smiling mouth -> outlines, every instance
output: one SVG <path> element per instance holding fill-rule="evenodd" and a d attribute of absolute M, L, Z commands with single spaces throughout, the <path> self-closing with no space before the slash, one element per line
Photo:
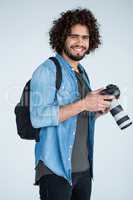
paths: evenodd
<path fill-rule="evenodd" d="M 75 52 L 79 53 L 83 53 L 86 49 L 87 48 L 81 47 L 72 47 L 72 50 Z"/>

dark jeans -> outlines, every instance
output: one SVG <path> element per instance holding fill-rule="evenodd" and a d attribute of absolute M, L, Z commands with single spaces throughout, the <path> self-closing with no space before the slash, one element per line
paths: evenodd
<path fill-rule="evenodd" d="M 91 192 L 91 179 L 89 169 L 88 171 L 79 173 L 72 173 L 72 179 L 73 185 L 71 186 L 68 182 L 67 180 L 62 177 L 58 176 L 54 174 L 46 175 L 41 178 L 39 184 L 40 199 L 43 200 L 90 200 Z"/>

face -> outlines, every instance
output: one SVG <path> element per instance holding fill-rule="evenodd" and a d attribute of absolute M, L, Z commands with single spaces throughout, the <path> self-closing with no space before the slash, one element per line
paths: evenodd
<path fill-rule="evenodd" d="M 87 50 L 88 52 L 89 44 L 89 32 L 87 27 L 83 25 L 78 24 L 76 25 L 71 28 L 71 32 L 68 36 L 65 43 L 64 52 L 66 55 L 67 56 L 74 61 L 78 61 L 82 59 L 83 59 L 86 54 Z"/>

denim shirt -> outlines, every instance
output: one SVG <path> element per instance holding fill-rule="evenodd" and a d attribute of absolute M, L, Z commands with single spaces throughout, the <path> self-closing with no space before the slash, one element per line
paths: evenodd
<path fill-rule="evenodd" d="M 54 63 L 49 59 L 48 59 L 37 68 L 34 72 L 32 76 L 31 82 L 30 103 L 30 114 L 31 122 L 34 128 L 41 128 L 40 133 L 40 141 L 36 143 L 35 148 L 35 165 L 37 165 L 39 160 L 42 160 L 49 169 L 59 176 L 64 177 L 72 186 L 72 181 L 71 172 L 72 174 L 71 162 L 72 150 L 74 142 L 76 130 L 77 119 L 77 115 L 74 116 L 62 122 L 59 122 L 59 108 L 64 105 L 73 103 L 79 100 L 80 96 L 78 90 L 78 86 L 76 77 L 69 63 L 60 55 L 56 53 L 56 57 L 61 65 L 62 71 L 62 80 L 60 88 L 57 92 L 56 89 L 56 68 Z M 88 118 L 89 122 L 88 133 L 88 150 L 89 154 L 88 158 L 90 162 L 91 170 L 91 176 L 93 177 L 93 171 L 92 167 L 93 161 L 93 153 L 94 135 L 95 113 L 89 112 Z M 79 69 L 83 72 L 83 76 L 86 83 L 89 88 L 90 88 L 89 78 L 85 76 L 84 72 L 84 68 L 79 64 Z"/>

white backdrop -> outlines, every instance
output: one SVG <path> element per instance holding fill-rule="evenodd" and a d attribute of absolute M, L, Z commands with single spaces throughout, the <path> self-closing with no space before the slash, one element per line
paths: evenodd
<path fill-rule="evenodd" d="M 15 122 L 14 107 L 19 100 L 25 82 L 31 77 L 32 73 L 38 65 L 50 56 L 52 52 L 49 46 L 49 41 L 48 32 L 51 26 L 53 20 L 59 17 L 59 13 L 68 9 L 75 8 L 81 6 L 90 9 L 96 16 L 101 25 L 102 45 L 96 52 L 86 57 L 82 63 L 85 67 L 91 79 L 93 90 L 111 83 L 117 84 L 121 90 L 121 104 L 133 120 L 133 114 L 132 103 L 133 99 L 132 84 L 132 71 L 133 33 L 133 16 L 132 12 L 133 8 L 133 2 L 130 0 L 115 0 L 109 1 L 103 0 L 99 1 L 95 0 L 79 0 L 73 1 L 69 0 L 65 1 L 58 0 L 53 2 L 52 0 L 47 1 L 41 0 L 37 1 L 33 0 L 24 1 L 12 0 L 0 0 L 0 67 L 1 71 L 0 76 L 0 92 L 1 96 L 0 101 L 0 108 L 1 112 L 0 117 L 0 134 L 1 132 L 0 147 L 1 162 L 0 169 L 0 199 L 5 200 L 28 200 L 39 200 L 38 187 L 33 185 L 34 181 L 34 142 L 21 140 L 17 135 Z M 129 200 L 133 199 L 133 171 L 132 173 L 133 165 L 132 147 L 133 141 L 133 126 L 129 127 L 125 131 L 121 131 L 110 114 L 97 120 L 95 135 L 94 174 L 94 178 L 92 196 L 91 200 Z"/>

